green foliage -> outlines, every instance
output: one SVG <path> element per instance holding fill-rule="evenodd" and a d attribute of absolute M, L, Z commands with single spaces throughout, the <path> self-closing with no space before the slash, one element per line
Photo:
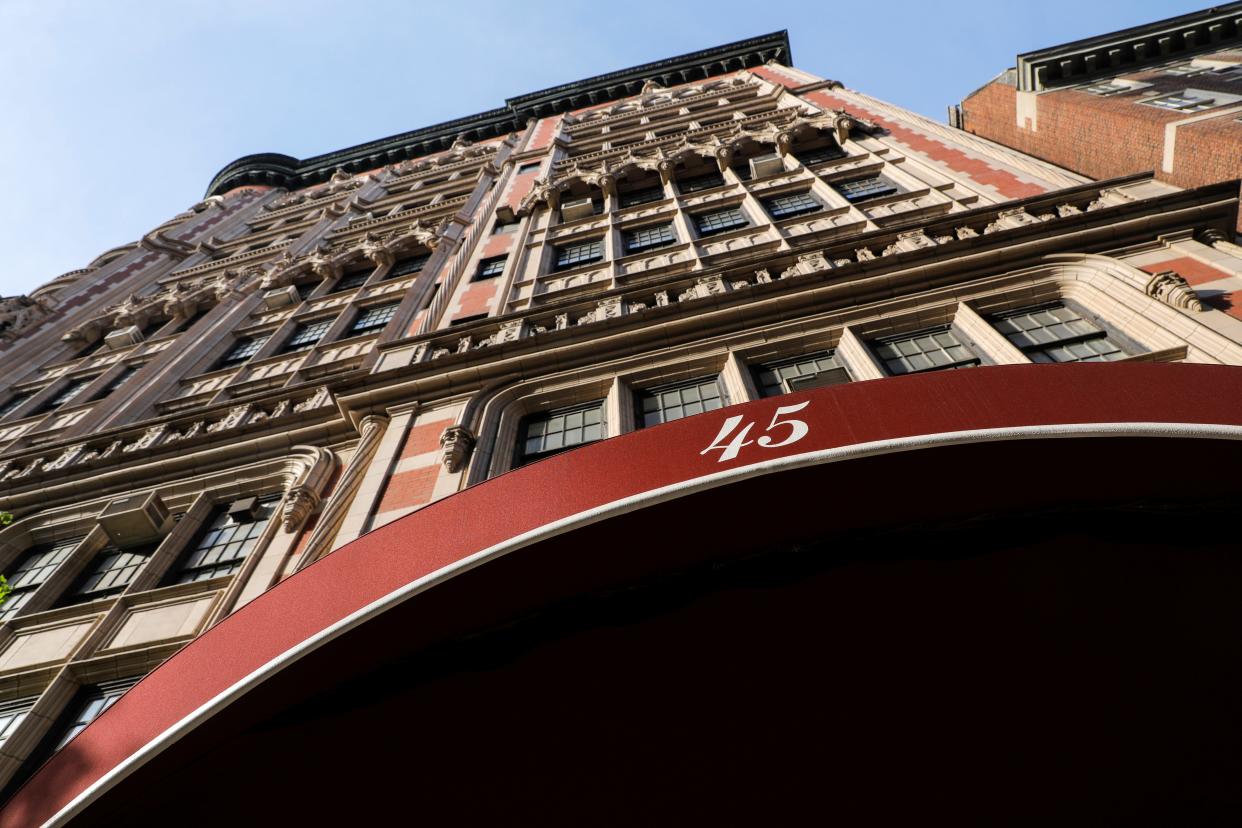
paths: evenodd
<path fill-rule="evenodd" d="M 7 599 L 12 590 L 12 588 L 4 575 L 0 574 L 0 605 L 2 605 Z M 13 517 L 11 513 L 0 511 L 0 526 L 4 526 L 12 523 Z"/>

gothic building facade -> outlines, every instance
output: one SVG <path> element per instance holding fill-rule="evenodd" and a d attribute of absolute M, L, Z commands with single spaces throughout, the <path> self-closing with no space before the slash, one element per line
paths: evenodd
<path fill-rule="evenodd" d="M 1079 611 L 1109 573 L 1162 597 L 1170 611 L 1211 605 L 1216 623 L 1187 611 L 1142 651 L 1158 662 L 1184 641 L 1236 630 L 1237 610 L 1214 603 L 1239 576 L 1229 550 L 1242 408 L 1242 317 L 1228 297 L 1242 282 L 1235 181 L 1194 182 L 1140 171 L 1106 179 L 1049 152 L 1050 162 L 933 121 L 794 67 L 782 32 L 515 97 L 494 110 L 305 160 L 265 153 L 231 163 L 211 182 L 205 199 L 133 242 L 4 304 L 0 324 L 0 506 L 16 519 L 0 531 L 0 567 L 14 590 L 0 609 L 0 826 L 355 818 L 364 824 L 400 801 L 459 818 L 595 822 L 689 813 L 758 811 L 779 774 L 793 803 L 817 793 L 799 783 L 829 730 L 853 747 L 873 743 L 850 725 L 808 714 L 826 700 L 918 730 L 941 718 L 879 715 L 874 692 L 832 701 L 854 674 L 890 669 L 825 638 L 831 617 L 874 645 L 944 653 L 938 670 L 1006 669 L 1008 648 L 968 636 L 1003 629 L 1027 645 L 1021 657 L 1107 682 L 1098 659 L 1058 660 L 1034 642 L 1048 629 L 1142 661 Z M 1021 582 L 1054 591 L 1061 616 L 1036 624 L 1008 603 L 972 604 Z M 1199 720 L 1146 734 L 1163 758 L 1139 774 L 1164 780 L 1171 802 L 1185 793 L 1166 763 Z M 1183 666 L 1175 689 L 1153 682 L 1135 697 L 1195 695 L 1203 669 Z M 973 803 L 1021 795 L 975 762 L 988 788 Z M 1047 756 L 1040 716 L 1027 717 L 1031 761 Z M 970 717 L 930 681 L 919 695 Z M 872 566 L 891 567 L 889 583 L 852 580 Z M 1114 606 L 1119 618 L 1150 619 L 1135 602 Z M 737 607 L 738 584 L 771 602 Z M 958 607 L 982 614 L 948 632 Z M 333 786 L 333 796 L 310 796 L 306 779 Z M 1095 715 L 1085 695 L 1067 718 Z M 1204 712 L 1237 704 L 1214 696 Z"/>

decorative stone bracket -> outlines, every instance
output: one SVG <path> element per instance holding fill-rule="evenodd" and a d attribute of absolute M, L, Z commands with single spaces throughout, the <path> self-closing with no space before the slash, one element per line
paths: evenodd
<path fill-rule="evenodd" d="M 1145 288 L 1146 293 L 1164 303 L 1176 308 L 1198 312 L 1202 312 L 1207 309 L 1186 280 L 1174 271 L 1163 271 L 1154 274 L 1148 282 Z"/>
<path fill-rule="evenodd" d="M 453 425 L 446 428 L 441 435 L 439 441 L 442 457 L 442 462 L 447 471 L 454 474 L 462 470 L 475 443 L 475 436 L 463 425 Z"/>

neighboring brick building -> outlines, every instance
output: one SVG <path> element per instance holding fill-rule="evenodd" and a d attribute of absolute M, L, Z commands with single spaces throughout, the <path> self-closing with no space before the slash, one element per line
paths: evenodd
<path fill-rule="evenodd" d="M 1242 3 L 1234 2 L 1191 14 L 1019 55 L 1016 65 L 970 95 L 950 111 L 950 121 L 957 127 L 1099 180 L 1153 170 L 1158 179 L 1186 188 L 1242 178 Z"/>
<path fill-rule="evenodd" d="M 809 812 L 907 824 L 938 810 L 954 821 L 1130 821 L 1218 812 L 1236 798 L 1242 569 L 1237 553 L 1242 432 L 1242 248 L 1225 237 L 1238 220 L 1236 182 L 1186 189 L 1141 173 L 1098 182 L 794 68 L 783 31 L 516 97 L 496 109 L 304 160 L 265 153 L 230 163 L 189 211 L 0 308 L 0 507 L 17 518 L 0 532 L 0 567 L 15 588 L 0 614 L 0 828 L 37 825 L 786 823 Z"/>

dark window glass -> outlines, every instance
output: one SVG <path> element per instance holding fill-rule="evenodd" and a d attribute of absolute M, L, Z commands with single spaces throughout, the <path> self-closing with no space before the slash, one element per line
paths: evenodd
<path fill-rule="evenodd" d="M 602 260 L 603 256 L 603 240 L 598 239 L 556 248 L 556 269 L 566 269 Z"/>
<path fill-rule="evenodd" d="M 0 705 L 0 750 L 4 744 L 20 725 L 33 707 L 37 697 L 10 701 Z"/>
<path fill-rule="evenodd" d="M 122 371 L 109 382 L 105 386 L 98 395 L 101 398 L 108 396 L 126 383 L 137 373 L 141 366 L 133 365 L 125 367 Z"/>
<path fill-rule="evenodd" d="M 371 307 L 360 311 L 350 328 L 350 335 L 359 334 L 381 329 L 392 319 L 399 304 L 393 304 Z"/>
<path fill-rule="evenodd" d="M 354 289 L 361 287 L 366 281 L 370 275 L 371 271 L 367 270 L 359 270 L 344 274 L 336 283 L 329 293 L 336 293 Z"/>
<path fill-rule="evenodd" d="M 482 261 L 473 281 L 480 281 L 492 278 L 498 277 L 503 273 L 508 256 L 501 256 L 490 258 Z"/>
<path fill-rule="evenodd" d="M 897 185 L 880 176 L 851 180 L 850 181 L 834 182 L 832 186 L 850 202 L 859 202 L 883 196 L 894 194 L 899 192 Z"/>
<path fill-rule="evenodd" d="M 725 183 L 722 175 L 718 172 L 709 172 L 709 173 L 693 177 L 678 179 L 677 183 L 679 191 L 684 194 L 696 192 L 721 186 Z"/>
<path fill-rule="evenodd" d="M 34 396 L 34 392 L 23 392 L 12 395 L 3 405 L 0 405 L 0 419 L 12 413 Z"/>
<path fill-rule="evenodd" d="M 284 353 L 292 353 L 310 349 L 314 347 L 331 325 L 333 319 L 323 319 L 298 325 L 280 351 Z"/>
<path fill-rule="evenodd" d="M 92 688 L 81 694 L 72 708 L 74 711 L 66 722 L 63 730 L 58 734 L 52 752 L 58 751 L 110 707 L 131 687 L 138 682 L 138 677 L 108 683 Z"/>
<path fill-rule="evenodd" d="M 741 162 L 734 164 L 731 168 L 741 181 L 750 181 L 753 176 L 748 159 Z"/>
<path fill-rule="evenodd" d="M 666 196 L 662 187 L 654 186 L 648 188 L 640 189 L 622 193 L 619 196 L 619 207 L 626 208 L 661 200 Z"/>
<path fill-rule="evenodd" d="M 805 166 L 810 166 L 830 160 L 846 157 L 846 153 L 838 145 L 831 144 L 826 146 L 796 151 L 793 155 Z"/>
<path fill-rule="evenodd" d="M 467 324 L 486 319 L 489 315 L 486 313 L 474 315 L 456 318 L 450 321 L 450 326 L 453 326 Z"/>
<path fill-rule="evenodd" d="M 62 601 L 61 605 L 85 602 L 120 593 L 130 584 L 141 568 L 160 544 L 156 543 L 122 550 L 115 547 L 108 547 L 100 551 Z"/>
<path fill-rule="evenodd" d="M 896 375 L 946 369 L 953 369 L 977 366 L 980 362 L 948 326 L 944 326 L 877 340 L 874 345 L 875 352 L 884 363 L 889 374 Z"/>
<path fill-rule="evenodd" d="M 1107 333 L 1061 302 L 1003 313 L 992 317 L 993 325 L 1033 361 L 1039 363 L 1094 362 L 1124 360 L 1128 355 L 1121 347 L 1110 339 Z"/>
<path fill-rule="evenodd" d="M 316 288 L 319 284 L 315 282 L 304 282 L 293 285 L 298 295 L 299 299 L 305 301 Z"/>
<path fill-rule="evenodd" d="M 537 172 L 540 168 L 542 162 L 536 161 L 522 164 L 517 171 L 517 175 L 522 175 Z"/>
<path fill-rule="evenodd" d="M 834 351 L 828 350 L 789 359 L 765 363 L 755 368 L 755 377 L 761 396 L 769 397 L 806 389 L 848 382 L 849 377 L 845 370 L 836 360 Z"/>
<path fill-rule="evenodd" d="M 704 236 L 746 226 L 748 223 L 739 208 L 727 208 L 727 209 L 696 215 L 694 218 L 699 234 Z"/>
<path fill-rule="evenodd" d="M 384 280 L 396 278 L 416 273 L 421 272 L 431 257 L 431 252 L 425 252 L 423 253 L 407 257 L 397 261 L 389 272 L 384 276 Z"/>
<path fill-rule="evenodd" d="M 520 221 L 515 219 L 507 222 L 501 219 L 497 219 L 492 229 L 492 235 L 505 234 L 516 232 L 520 225 Z"/>
<path fill-rule="evenodd" d="M 521 436 L 518 448 L 516 465 L 520 465 L 598 440 L 603 437 L 603 400 L 586 404 L 534 414 L 524 418 L 520 427 Z"/>
<path fill-rule="evenodd" d="M 35 592 L 69 556 L 75 547 L 81 542 L 82 538 L 75 538 L 52 543 L 41 544 L 28 549 L 8 575 L 8 581 L 12 591 L 4 604 L 0 608 L 0 620 L 11 618 L 19 611 Z"/>
<path fill-rule="evenodd" d="M 666 246 L 677 242 L 671 223 L 628 231 L 623 234 L 626 253 L 631 253 Z"/>
<path fill-rule="evenodd" d="M 725 404 L 725 396 L 717 377 L 710 377 L 641 391 L 637 396 L 637 406 L 642 428 L 721 408 Z"/>
<path fill-rule="evenodd" d="M 94 381 L 95 377 L 90 377 L 70 381 L 39 406 L 39 413 L 51 411 L 70 402 L 80 395 L 89 384 Z"/>
<path fill-rule="evenodd" d="M 247 556 L 252 552 L 278 503 L 279 498 L 268 498 L 259 501 L 250 515 L 230 515 L 227 506 L 218 507 L 171 575 L 171 583 L 184 583 L 204 580 L 231 574 L 238 570 Z"/>
<path fill-rule="evenodd" d="M 230 351 L 224 355 L 219 364 L 221 367 L 243 363 L 256 354 L 269 339 L 270 335 L 239 339 Z"/>
<path fill-rule="evenodd" d="M 103 335 L 92 342 L 87 344 L 74 356 L 78 358 L 88 356 L 93 354 L 100 350 L 105 344 L 105 339 Z"/>
<path fill-rule="evenodd" d="M 778 219 L 820 211 L 823 206 L 807 192 L 783 195 L 763 200 L 764 207 L 773 218 Z"/>

